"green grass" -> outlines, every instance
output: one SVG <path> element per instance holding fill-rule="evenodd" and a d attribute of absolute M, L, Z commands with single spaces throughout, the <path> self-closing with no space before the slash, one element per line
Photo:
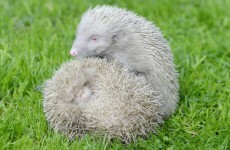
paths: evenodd
<path fill-rule="evenodd" d="M 0 97 L 0 149 L 55 149 L 154 149 L 230 149 L 230 80 L 229 76 L 230 68 L 230 0 L 174 0 L 150 0 L 142 2 L 141 0 L 127 1 L 121 0 L 117 1 L 109 0 L 105 1 L 101 0 L 89 1 L 91 0 L 75 0 L 70 1 L 56 0 L 57 1 L 43 0 L 38 1 L 34 0 L 27 1 L 19 0 L 0 1 Z M 69 51 L 74 38 L 76 26 L 83 12 L 90 6 L 94 6 L 98 4 L 112 4 L 130 9 L 152 21 L 159 26 L 170 43 L 180 77 L 180 101 L 177 110 L 173 116 L 169 119 L 159 128 L 158 135 L 152 135 L 146 140 L 141 139 L 137 142 L 129 145 L 123 145 L 118 141 L 108 141 L 101 138 L 97 138 L 90 136 L 86 136 L 69 144 L 66 138 L 54 132 L 48 126 L 43 114 L 42 105 L 42 94 L 35 88 L 53 75 L 51 74 L 64 62 L 70 60 Z"/>

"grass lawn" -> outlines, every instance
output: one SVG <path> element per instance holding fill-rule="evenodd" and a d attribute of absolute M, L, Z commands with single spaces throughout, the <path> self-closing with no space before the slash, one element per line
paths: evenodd
<path fill-rule="evenodd" d="M 68 0 L 70 1 L 58 0 L 54 1 L 48 0 L 32 0 L 28 1 L 24 0 L 1 0 L 0 3 L 0 149 L 45 149 L 49 150 L 66 149 L 155 149 L 230 149 L 230 79 L 229 75 L 230 69 L 230 0 L 148 0 L 144 1 L 138 0 L 128 1 L 120 0 L 116 1 L 110 0 L 97 0 L 93 1 L 87 0 Z M 67 139 L 63 136 L 54 132 L 49 128 L 44 116 L 42 106 L 42 96 L 40 92 L 36 90 L 36 87 L 52 76 L 53 72 L 63 63 L 71 59 L 69 55 L 69 50 L 74 39 L 76 26 L 80 19 L 82 13 L 90 6 L 94 6 L 98 4 L 109 4 L 127 8 L 134 11 L 152 21 L 160 28 L 170 43 L 180 77 L 179 76 L 180 90 L 180 100 L 177 110 L 173 116 L 169 119 L 159 128 L 158 135 L 153 134 L 146 140 L 141 139 L 137 142 L 129 145 L 124 145 L 117 141 L 108 141 L 101 138 L 96 138 L 88 135 L 81 139 L 77 139 L 70 145 Z"/>

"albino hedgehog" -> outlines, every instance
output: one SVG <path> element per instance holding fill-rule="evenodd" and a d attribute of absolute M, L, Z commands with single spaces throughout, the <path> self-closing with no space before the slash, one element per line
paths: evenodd
<path fill-rule="evenodd" d="M 161 93 L 163 106 L 161 107 L 163 116 L 168 117 L 174 112 L 178 101 L 178 91 L 179 87 L 177 79 L 177 75 L 171 51 L 167 41 L 164 38 L 159 29 L 150 22 L 132 12 L 120 8 L 109 6 L 98 6 L 94 8 L 87 10 L 83 15 L 78 27 L 76 34 L 76 38 L 70 51 L 70 55 L 78 57 L 102 57 L 108 60 L 115 60 L 124 66 L 128 67 L 135 72 L 143 74 L 151 84 L 153 88 Z"/>

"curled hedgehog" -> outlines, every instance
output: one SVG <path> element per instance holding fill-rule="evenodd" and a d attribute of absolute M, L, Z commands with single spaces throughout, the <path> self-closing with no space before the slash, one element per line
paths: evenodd
<path fill-rule="evenodd" d="M 134 141 L 139 137 L 144 137 L 148 136 L 150 132 L 155 132 L 156 127 L 166 118 L 173 114 L 177 105 L 179 88 L 177 79 L 177 75 L 173 61 L 173 57 L 167 42 L 164 38 L 159 29 L 150 22 L 132 12 L 120 8 L 109 6 L 99 6 L 88 10 L 83 15 L 76 33 L 76 38 L 70 51 L 71 55 L 76 57 L 77 61 L 72 61 L 63 65 L 46 84 L 45 88 L 43 92 L 44 97 L 43 104 L 46 117 L 51 126 L 57 131 L 64 133 L 72 140 L 76 135 L 81 136 L 86 133 L 90 133 L 96 135 L 104 135 L 110 138 L 118 138 L 127 143 Z"/>
<path fill-rule="evenodd" d="M 50 125 L 55 131 L 63 133 L 72 141 L 76 135 L 80 137 L 86 133 L 96 135 L 105 136 L 110 139 L 117 138 L 126 143 L 134 141 L 139 137 L 147 137 L 150 132 L 155 132 L 156 127 L 163 121 L 160 108 L 161 106 L 161 96 L 159 92 L 154 90 L 142 75 L 136 75 L 127 68 L 122 66 L 115 62 L 108 62 L 104 59 L 94 58 L 89 58 L 72 61 L 64 64 L 59 68 L 51 79 L 47 81 L 43 93 L 43 106 L 46 117 Z"/>

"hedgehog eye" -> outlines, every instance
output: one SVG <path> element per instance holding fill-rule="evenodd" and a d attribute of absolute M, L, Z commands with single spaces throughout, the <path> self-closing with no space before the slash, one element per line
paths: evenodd
<path fill-rule="evenodd" d="M 98 36 L 92 36 L 91 39 L 93 42 L 97 42 L 99 38 Z"/>

